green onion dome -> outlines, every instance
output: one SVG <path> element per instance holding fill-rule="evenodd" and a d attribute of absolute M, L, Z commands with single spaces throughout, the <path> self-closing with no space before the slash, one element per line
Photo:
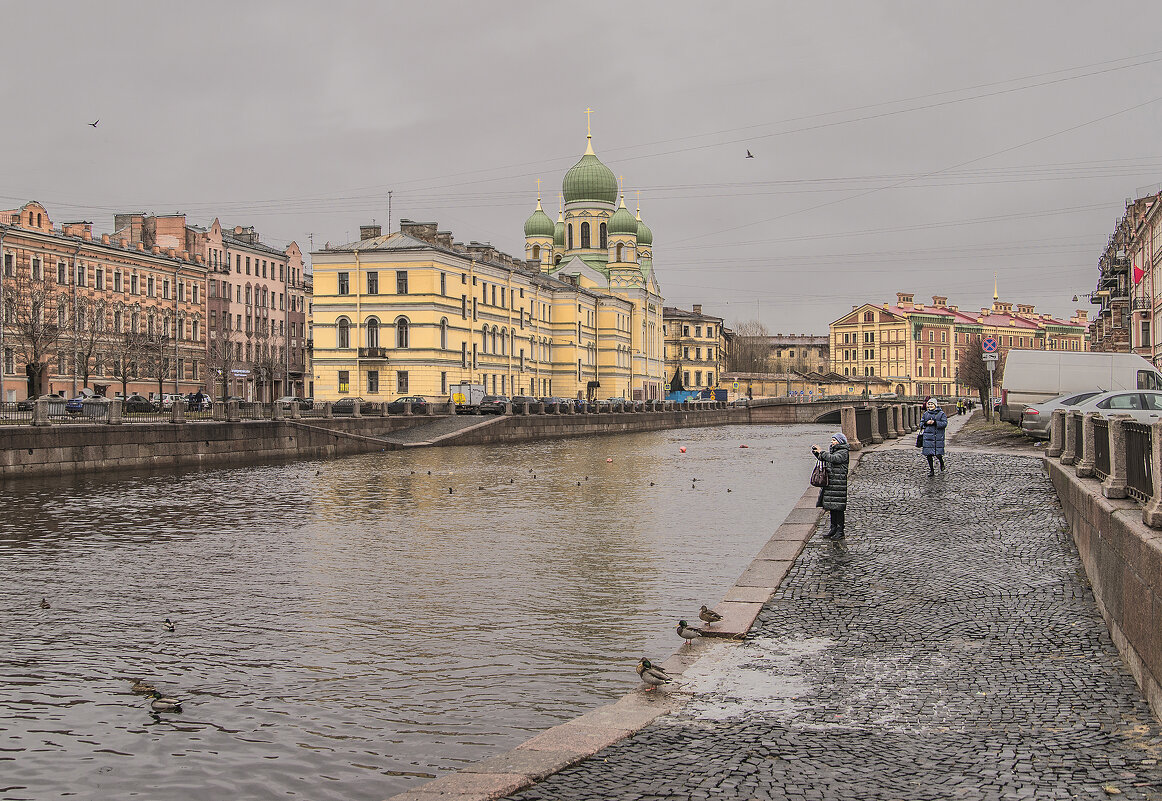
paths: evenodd
<path fill-rule="evenodd" d="M 629 235 L 636 236 L 638 231 L 638 223 L 634 216 L 629 212 L 625 205 L 623 196 L 619 207 L 611 217 L 608 223 L 608 233 L 610 236 L 625 235 Z"/>
<path fill-rule="evenodd" d="M 524 224 L 524 233 L 526 237 L 552 237 L 554 234 L 554 225 L 552 221 L 543 210 L 538 199 L 537 208 Z"/>
<path fill-rule="evenodd" d="M 559 218 L 554 227 L 554 248 L 564 248 L 565 242 L 565 225 L 559 214 Z"/>
<path fill-rule="evenodd" d="M 641 220 L 640 209 L 636 219 L 637 225 L 637 242 L 639 246 L 648 246 L 652 245 L 652 230 Z"/>
<path fill-rule="evenodd" d="M 567 172 L 564 178 L 562 187 L 565 203 L 581 201 L 597 201 L 613 204 L 617 199 L 618 185 L 615 177 L 611 170 L 599 160 L 593 152 L 590 144 L 580 161 Z"/>

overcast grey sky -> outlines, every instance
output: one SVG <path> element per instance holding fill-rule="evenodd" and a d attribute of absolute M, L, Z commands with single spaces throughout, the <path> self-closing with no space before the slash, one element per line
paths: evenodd
<path fill-rule="evenodd" d="M 893 300 L 895 291 L 945 295 L 965 309 L 990 304 L 995 270 L 1003 298 L 1064 316 L 1079 306 L 1070 297 L 1094 290 L 1096 261 L 1127 197 L 1162 181 L 1162 6 L 1149 2 L 638 2 L 433 2 L 19 3 L 0 0 L 0 152 L 0 207 L 40 199 L 56 220 L 84 218 L 109 231 L 115 211 L 186 212 L 194 223 L 254 224 L 270 244 L 348 241 L 362 222 L 387 222 L 387 190 L 393 189 L 393 218 L 436 220 L 462 240 L 488 241 L 517 256 L 523 253 L 522 224 L 535 205 L 536 178 L 544 179 L 544 206 L 555 217 L 561 177 L 585 150 L 585 107 L 592 107 L 595 151 L 625 182 L 630 204 L 640 189 L 643 217 L 655 232 L 655 267 L 668 304 L 698 304 L 731 322 L 758 317 L 773 331 L 821 333 L 854 303 Z"/>

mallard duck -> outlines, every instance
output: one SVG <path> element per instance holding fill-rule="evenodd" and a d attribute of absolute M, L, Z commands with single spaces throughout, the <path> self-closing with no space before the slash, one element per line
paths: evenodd
<path fill-rule="evenodd" d="M 653 665 L 650 660 L 643 657 L 639 662 L 636 669 L 637 673 L 643 682 L 650 685 L 648 692 L 659 686 L 670 683 L 674 680 L 661 668 Z"/>
<path fill-rule="evenodd" d="M 683 620 L 680 620 L 676 628 L 677 634 L 688 642 L 701 637 L 701 634 L 695 629 L 688 626 L 687 621 Z"/>
<path fill-rule="evenodd" d="M 722 615 L 702 604 L 699 616 L 699 618 L 709 624 L 721 621 L 724 617 Z"/>
<path fill-rule="evenodd" d="M 179 699 L 164 697 L 155 690 L 151 693 L 152 699 L 150 706 L 152 710 L 158 712 L 182 712 L 182 703 Z"/>
<path fill-rule="evenodd" d="M 47 600 L 47 599 L 42 597 L 39 605 L 41 609 L 47 609 L 51 607 L 51 604 Z"/>
<path fill-rule="evenodd" d="M 163 621 L 163 625 L 166 630 L 172 632 L 176 630 L 175 624 L 168 618 Z"/>
<path fill-rule="evenodd" d="M 146 695 L 151 695 L 157 692 L 156 687 L 147 683 L 140 679 L 136 679 L 130 690 L 135 694 Z"/>

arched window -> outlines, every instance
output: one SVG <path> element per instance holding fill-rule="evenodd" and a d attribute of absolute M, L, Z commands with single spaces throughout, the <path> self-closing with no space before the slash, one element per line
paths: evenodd
<path fill-rule="evenodd" d="M 340 318 L 337 324 L 337 348 L 350 348 L 350 322 L 345 318 Z"/>
<path fill-rule="evenodd" d="M 489 327 L 486 325 L 482 327 L 482 337 L 481 352 L 485 354 L 489 352 L 488 348 L 489 334 Z"/>
<path fill-rule="evenodd" d="M 36 223 L 39 228 L 42 224 L 42 217 L 40 213 L 37 213 L 36 218 Z"/>
<path fill-rule="evenodd" d="M 442 318 L 440 322 L 440 345 L 441 349 L 446 350 L 448 347 L 448 322 L 447 318 Z"/>
<path fill-rule="evenodd" d="M 379 322 L 376 318 L 367 319 L 366 326 L 366 345 L 370 348 L 375 348 L 379 347 Z"/>
<path fill-rule="evenodd" d="M 607 249 L 608 246 L 607 241 L 607 225 L 603 221 L 600 225 L 599 231 L 600 249 Z"/>
<path fill-rule="evenodd" d="M 585 249 L 590 248 L 591 244 L 590 231 L 590 226 L 588 222 L 584 222 L 581 224 L 580 237 L 580 248 Z"/>
<path fill-rule="evenodd" d="M 560 255 L 556 255 L 554 261 L 554 265 L 558 265 L 560 264 L 562 260 L 562 256 Z"/>
<path fill-rule="evenodd" d="M 616 247 L 616 262 L 623 262 L 623 243 L 618 243 Z"/>
<path fill-rule="evenodd" d="M 396 348 L 405 349 L 409 347 L 409 321 L 402 317 L 397 319 L 396 324 Z"/>
<path fill-rule="evenodd" d="M 507 351 L 507 329 L 502 329 L 500 333 L 500 355 L 506 355 Z"/>
<path fill-rule="evenodd" d="M 540 245 L 533 245 L 532 250 L 532 260 L 539 260 L 540 256 Z"/>
<path fill-rule="evenodd" d="M 573 226 L 571 222 L 567 227 L 567 246 L 569 250 L 573 249 Z"/>
<path fill-rule="evenodd" d="M 491 352 L 494 354 L 498 353 L 497 346 L 497 329 L 494 327 L 491 332 Z"/>

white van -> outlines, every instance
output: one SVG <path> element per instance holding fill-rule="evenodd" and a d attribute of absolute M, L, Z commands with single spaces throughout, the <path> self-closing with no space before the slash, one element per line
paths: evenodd
<path fill-rule="evenodd" d="M 1024 408 L 1072 392 L 1091 390 L 1162 389 L 1162 374 L 1146 359 L 1136 354 L 1027 350 L 1010 350 L 1006 357 L 1002 384 L 1000 413 L 1001 419 L 1019 425 Z"/>

